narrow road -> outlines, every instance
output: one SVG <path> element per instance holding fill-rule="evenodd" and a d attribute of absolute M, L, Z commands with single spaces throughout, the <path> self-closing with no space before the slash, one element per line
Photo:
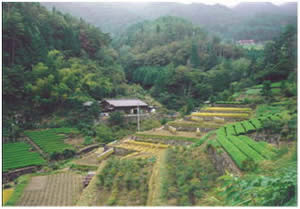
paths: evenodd
<path fill-rule="evenodd" d="M 41 150 L 38 145 L 35 144 L 30 138 L 26 137 L 25 136 L 25 140 L 33 146 L 43 157 L 43 158 L 48 159 L 48 155 Z"/>

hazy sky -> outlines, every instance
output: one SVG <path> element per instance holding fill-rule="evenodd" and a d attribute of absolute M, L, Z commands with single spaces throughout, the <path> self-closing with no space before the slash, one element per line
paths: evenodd
<path fill-rule="evenodd" d="M 281 0 L 274 0 L 270 1 L 264 0 L 249 0 L 245 1 L 237 0 L 222 0 L 224 1 L 218 0 L 100 0 L 100 2 L 178 2 L 187 4 L 192 3 L 201 3 L 213 5 L 214 4 L 222 4 L 231 7 L 236 5 L 241 2 L 272 2 L 272 3 L 277 5 L 288 2 L 297 2 L 294 0 L 295 1 Z"/>

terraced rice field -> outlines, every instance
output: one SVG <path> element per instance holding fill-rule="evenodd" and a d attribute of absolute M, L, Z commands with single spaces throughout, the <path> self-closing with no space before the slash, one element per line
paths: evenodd
<path fill-rule="evenodd" d="M 15 143 L 9 143 L 3 144 L 3 170 L 4 172 L 15 169 L 30 166 L 41 165 L 45 163 L 46 161 L 41 157 L 39 153 L 30 150 L 32 149 L 30 145 L 24 142 L 17 142 Z"/>
<path fill-rule="evenodd" d="M 75 163 L 81 165 L 98 166 L 99 164 L 99 160 L 97 158 L 102 152 L 103 154 L 103 147 L 102 147 L 98 148 L 98 149 L 88 153 L 82 156 L 80 159 L 76 160 L 75 159 Z"/>
<path fill-rule="evenodd" d="M 17 206 L 70 206 L 75 205 L 76 201 L 79 197 L 80 193 L 82 190 L 82 178 L 80 175 L 69 172 L 61 173 L 45 176 L 38 176 L 32 177 L 29 183 L 26 187 L 20 199 L 17 204 Z"/>
<path fill-rule="evenodd" d="M 202 109 L 200 109 L 204 111 L 217 112 L 235 112 L 242 113 L 240 112 L 249 113 L 253 110 L 250 108 L 244 108 L 228 107 L 207 107 Z"/>
<path fill-rule="evenodd" d="M 8 188 L 10 189 L 4 189 L 2 195 L 3 193 L 2 199 L 3 197 L 2 201 L 2 205 L 5 205 L 6 203 L 10 198 L 14 190 L 13 188 Z"/>
<path fill-rule="evenodd" d="M 139 152 L 148 153 L 156 154 L 158 151 L 163 150 L 169 147 L 168 145 L 158 144 L 151 143 L 145 142 L 139 142 L 132 140 L 124 140 L 121 144 L 117 145 L 114 145 L 114 147 L 117 147 L 132 150 Z"/>
<path fill-rule="evenodd" d="M 248 118 L 249 116 L 249 114 L 247 113 L 220 113 L 216 112 L 214 113 L 202 112 L 195 112 L 197 113 L 192 113 L 192 116 L 201 117 L 213 117 L 230 118 Z"/>

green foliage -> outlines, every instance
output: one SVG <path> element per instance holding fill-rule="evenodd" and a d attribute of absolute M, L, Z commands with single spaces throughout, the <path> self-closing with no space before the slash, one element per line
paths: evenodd
<path fill-rule="evenodd" d="M 84 143 L 82 144 L 87 145 L 89 145 L 93 143 L 94 141 L 94 139 L 92 137 L 88 136 L 84 138 Z"/>
<path fill-rule="evenodd" d="M 114 135 L 111 129 L 107 126 L 103 124 L 101 124 L 96 127 L 95 126 L 95 130 L 97 138 L 96 140 L 99 142 L 104 143 L 108 143 L 114 140 Z"/>
<path fill-rule="evenodd" d="M 183 147 L 179 148 L 173 149 L 167 149 L 167 158 L 166 156 L 167 169 L 165 179 L 164 177 L 162 188 L 163 188 L 162 195 L 165 199 L 169 200 L 173 200 L 171 205 L 184 206 L 189 206 L 196 205 L 197 201 L 203 197 L 209 190 L 214 183 L 217 176 L 217 174 L 213 166 L 209 160 L 203 155 L 202 151 L 196 148 L 187 149 Z M 200 155 L 202 157 L 199 159 Z"/>
<path fill-rule="evenodd" d="M 18 201 L 21 197 L 25 188 L 28 184 L 30 179 L 30 175 L 23 175 L 14 181 L 16 182 L 16 186 L 12 195 L 5 205 L 6 206 L 14 206 L 16 205 Z"/>
<path fill-rule="evenodd" d="M 124 114 L 124 113 L 119 111 L 115 111 L 115 112 L 110 113 L 110 116 L 108 120 L 109 120 L 110 125 L 124 126 L 125 121 Z"/>
<path fill-rule="evenodd" d="M 136 197 L 133 197 L 139 201 L 130 203 L 130 200 L 124 204 L 128 205 L 132 204 L 135 205 L 145 205 L 147 200 L 148 188 L 148 181 L 150 177 L 149 169 L 152 165 L 152 163 L 145 159 L 122 160 L 115 158 L 110 158 L 106 165 L 98 176 L 98 184 L 100 189 L 104 189 L 108 192 L 112 192 L 107 204 L 114 205 L 118 203 L 118 198 L 126 198 L 130 199 L 130 195 L 134 191 L 136 191 Z M 119 191 L 116 193 L 114 189 Z M 122 194 L 122 197 L 118 196 Z"/>
<path fill-rule="evenodd" d="M 257 163 L 265 159 L 254 149 L 245 142 L 238 137 L 234 136 L 229 136 L 228 139 L 241 150 L 244 154 L 250 158 L 255 162 Z"/>
<path fill-rule="evenodd" d="M 234 125 L 236 132 L 237 135 L 244 134 L 245 132 L 245 130 L 241 124 L 242 123 L 235 123 Z"/>
<path fill-rule="evenodd" d="M 78 130 L 77 130 L 73 128 L 53 128 L 55 129 L 50 129 L 38 131 L 25 131 L 24 134 L 28 137 L 33 140 L 33 142 L 37 144 L 41 149 L 47 153 L 51 154 L 55 152 L 60 154 L 64 152 L 64 150 L 73 150 L 73 148 L 71 145 L 65 144 L 63 140 L 67 137 L 61 134 L 78 134 Z M 53 156 L 57 156 L 54 153 Z"/>
<path fill-rule="evenodd" d="M 202 145 L 203 143 L 207 141 L 209 137 L 211 137 L 214 133 L 215 135 L 215 131 L 211 131 L 209 132 L 205 135 L 203 137 L 202 136 L 200 140 L 192 145 L 193 147 L 197 147 Z"/>
<path fill-rule="evenodd" d="M 158 128 L 161 127 L 162 123 L 161 125 L 160 121 L 154 119 L 150 119 L 148 120 L 143 120 L 141 123 L 141 131 L 143 131 L 150 130 L 154 128 Z"/>
<path fill-rule="evenodd" d="M 84 109 L 82 104 L 87 101 L 100 100 L 105 97 L 112 97 L 124 94 L 129 87 L 125 82 L 125 75 L 121 66 L 117 62 L 118 53 L 109 46 L 110 37 L 95 27 L 83 21 L 57 11 L 49 12 L 39 3 L 6 2 L 3 8 L 3 49 L 5 53 L 3 59 L 3 80 L 4 84 L 3 95 L 5 118 L 4 123 L 7 137 L 11 140 L 15 139 L 23 129 L 33 129 L 40 119 L 61 109 L 65 110 L 65 121 L 70 125 L 85 129 L 86 135 L 91 135 L 81 123 L 92 123 L 99 114 L 99 109 L 95 108 L 97 105 Z M 47 127 L 57 127 L 56 123 Z M 17 124 L 17 126 L 10 125 Z"/>
<path fill-rule="evenodd" d="M 85 165 L 71 164 L 70 169 L 78 171 L 76 170 L 78 170 L 82 172 L 88 172 L 92 170 L 95 170 L 96 171 L 98 167 L 97 166 Z"/>
<path fill-rule="evenodd" d="M 266 147 L 260 143 L 259 143 L 244 135 L 238 137 L 240 138 L 240 139 L 246 143 L 251 147 L 257 152 L 261 155 L 265 157 L 267 159 L 272 159 L 275 155 L 276 154 L 271 151 Z"/>
<path fill-rule="evenodd" d="M 259 176 L 255 175 L 246 175 L 242 177 L 235 177 L 229 174 L 221 177 L 220 180 L 223 184 L 221 195 L 225 196 L 226 204 L 234 206 L 297 206 L 297 168 L 296 163 L 289 163 L 284 167 L 274 173 L 270 176 L 262 175 Z"/>
<path fill-rule="evenodd" d="M 218 135 L 217 138 L 218 141 L 223 147 L 226 151 L 231 157 L 240 169 L 245 170 L 252 170 L 255 166 L 251 160 L 243 153 L 233 144 L 224 136 L 222 136 Z"/>
<path fill-rule="evenodd" d="M 275 134 L 279 134 L 281 131 L 284 124 L 283 123 L 281 120 L 265 120 L 263 123 L 262 127 L 264 131 L 265 130 L 268 133 Z"/>
<path fill-rule="evenodd" d="M 45 164 L 46 161 L 41 157 L 39 153 L 31 151 L 34 149 L 30 147 L 30 145 L 24 142 L 17 142 L 15 143 L 9 143 L 3 144 L 3 172 L 6 172 L 13 169 L 25 167 L 30 166 L 36 166 Z"/>

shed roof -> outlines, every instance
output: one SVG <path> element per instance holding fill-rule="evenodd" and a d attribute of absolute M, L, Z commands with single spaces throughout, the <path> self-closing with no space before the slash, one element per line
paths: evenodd
<path fill-rule="evenodd" d="M 103 101 L 105 101 L 111 105 L 115 107 L 124 107 L 145 106 L 149 106 L 146 103 L 138 99 L 106 99 Z"/>

